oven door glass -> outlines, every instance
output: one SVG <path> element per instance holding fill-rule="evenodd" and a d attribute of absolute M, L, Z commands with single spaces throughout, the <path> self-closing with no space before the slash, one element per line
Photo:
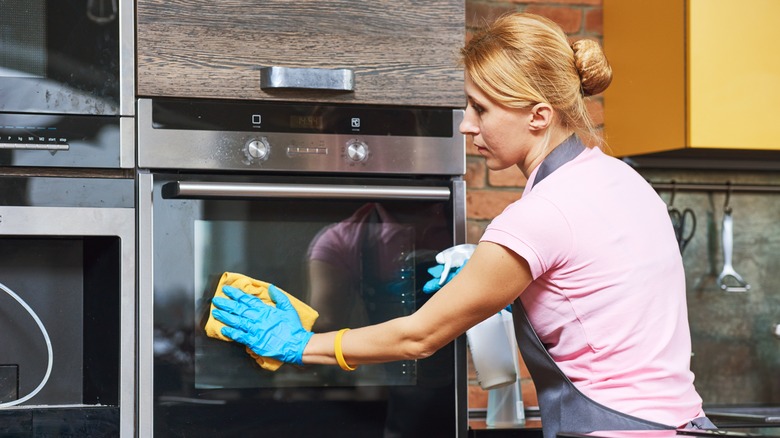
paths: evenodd
<path fill-rule="evenodd" d="M 87 0 L 73 1 L 51 0 L 3 0 L 0 18 L 0 111 L 114 115 L 118 114 L 119 90 L 119 39 L 118 0 Z"/>
<path fill-rule="evenodd" d="M 261 179 L 197 178 L 204 189 L 197 193 L 183 193 L 189 181 L 181 176 L 155 176 L 153 206 L 154 364 L 155 432 L 161 436 L 184 429 L 196 434 L 224 432 L 261 423 L 264 431 L 291 432 L 297 430 L 319 436 L 325 426 L 337 428 L 342 436 L 381 436 L 383 430 L 428 430 L 424 424 L 455 437 L 455 349 L 452 343 L 429 359 L 363 366 L 350 373 L 333 366 L 283 366 L 274 372 L 260 368 L 242 345 L 206 337 L 204 327 L 218 282 L 225 272 L 236 273 L 276 285 L 314 308 L 319 314 L 313 329 L 318 332 L 372 324 L 411 314 L 430 297 L 421 291 L 437 253 L 453 244 L 453 206 L 449 197 L 433 200 L 400 200 L 354 195 L 343 198 L 315 194 L 326 185 L 299 178 L 287 182 L 302 190 L 297 194 L 251 195 L 231 193 L 232 188 L 251 189 L 258 183 L 271 193 L 285 184 L 280 176 L 270 183 Z M 297 421 L 290 416 L 307 415 L 312 421 Z M 438 182 L 440 189 L 448 190 L 447 183 Z"/>

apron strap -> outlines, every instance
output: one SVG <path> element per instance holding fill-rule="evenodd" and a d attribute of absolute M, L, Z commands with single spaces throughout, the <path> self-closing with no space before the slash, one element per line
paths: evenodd
<path fill-rule="evenodd" d="M 597 431 L 616 430 L 672 430 L 676 427 L 653 422 L 625 414 L 600 404 L 583 394 L 560 369 L 549 354 L 528 320 L 524 307 L 518 298 L 513 304 L 512 309 L 515 332 L 522 356 L 535 384 L 542 422 L 544 438 L 555 438 L 558 432 L 588 433 Z"/>
<path fill-rule="evenodd" d="M 674 427 L 645 420 L 625 414 L 602 405 L 585 396 L 558 367 L 530 323 L 519 297 L 512 305 L 515 333 L 521 353 L 535 384 L 542 420 L 544 438 L 555 438 L 559 431 L 579 433 L 588 433 L 601 430 L 646 430 L 675 429 Z M 531 187 L 532 188 L 563 165 L 580 155 L 586 148 L 576 135 L 572 135 L 547 155 L 541 164 Z"/>
<path fill-rule="evenodd" d="M 548 154 L 540 165 L 531 187 L 533 187 L 555 171 L 561 166 L 577 157 L 577 156 L 587 148 L 574 133 Z"/>

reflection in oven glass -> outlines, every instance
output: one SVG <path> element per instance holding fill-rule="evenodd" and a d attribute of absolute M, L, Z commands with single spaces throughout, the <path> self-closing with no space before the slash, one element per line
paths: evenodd
<path fill-rule="evenodd" d="M 334 367 L 318 366 L 297 367 L 287 364 L 274 373 L 261 370 L 240 345 L 207 338 L 202 329 L 207 318 L 210 300 L 221 275 L 224 271 L 236 272 L 276 284 L 311 305 L 320 315 L 314 327 L 316 332 L 329 331 L 344 327 L 357 327 L 411 314 L 419 306 L 421 285 L 427 280 L 425 269 L 433 264 L 435 253 L 449 242 L 449 230 L 443 224 L 440 214 L 416 214 L 417 220 L 411 221 L 399 210 L 394 211 L 378 203 L 366 203 L 339 222 L 296 221 L 196 220 L 194 224 L 194 268 L 196 334 L 194 347 L 195 387 L 203 389 L 236 388 L 411 386 L 418 385 L 417 361 L 404 361 L 359 367 L 354 373 L 344 373 Z M 421 227 L 420 218 L 431 223 Z M 180 358 L 184 364 L 188 358 Z"/>

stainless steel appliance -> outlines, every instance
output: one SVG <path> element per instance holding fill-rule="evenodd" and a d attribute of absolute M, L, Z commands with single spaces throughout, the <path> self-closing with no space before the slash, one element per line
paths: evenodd
<path fill-rule="evenodd" d="M 446 109 L 161 99 L 138 99 L 139 233 L 139 435 L 144 436 L 237 436 L 241 435 L 370 437 L 375 436 L 466 436 L 465 339 L 458 339 L 428 359 L 362 367 L 350 374 L 335 367 L 284 365 L 274 373 L 260 368 L 241 346 L 205 337 L 204 325 L 217 282 L 224 272 L 239 273 L 276 284 L 313 307 L 320 313 L 314 331 L 358 326 L 412 313 L 429 298 L 421 290 L 436 252 L 465 240 L 465 138 L 457 132 L 463 111 Z"/>
<path fill-rule="evenodd" d="M 133 168 L 120 169 L 122 149 L 133 148 L 133 131 L 125 129 L 124 136 L 118 120 L 90 120 L 68 127 L 70 150 L 51 152 L 47 150 L 1 150 L 0 156 L 17 167 L 0 167 L 0 333 L 0 430 L 13 436 L 133 436 L 135 400 L 135 184 Z M 77 167 L 79 150 L 93 154 L 86 161 L 102 167 L 88 168 Z M 7 122 L 8 116 L 0 113 L 0 126 Z"/>
<path fill-rule="evenodd" d="M 136 279 L 135 248 L 135 208 L 134 39 L 133 0 L 7 0 L 2 2 L 0 17 L 0 290 L 0 430 L 7 436 L 135 436 L 136 401 L 135 306 Z"/>
<path fill-rule="evenodd" d="M 3 0 L 0 18 L 0 144 L 0 167 L 59 168 L 133 168 L 135 162 L 133 145 L 135 104 L 134 89 L 134 0 Z M 109 137 L 123 135 L 129 147 L 120 149 L 118 145 L 102 146 L 119 142 Z"/>
<path fill-rule="evenodd" d="M 134 111 L 134 0 L 3 0 L 0 18 L 0 112 L 111 115 L 132 115 Z"/>

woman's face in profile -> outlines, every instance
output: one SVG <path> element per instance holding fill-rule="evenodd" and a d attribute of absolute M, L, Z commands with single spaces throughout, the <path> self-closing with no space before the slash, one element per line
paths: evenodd
<path fill-rule="evenodd" d="M 485 158 L 487 167 L 491 170 L 502 170 L 523 163 L 533 142 L 533 138 L 528 129 L 532 115 L 530 109 L 521 109 L 509 108 L 499 104 L 492 100 L 475 85 L 467 74 L 465 80 L 465 92 L 467 96 L 467 105 L 464 118 L 459 128 L 460 132 L 471 137 L 475 148 Z"/>

